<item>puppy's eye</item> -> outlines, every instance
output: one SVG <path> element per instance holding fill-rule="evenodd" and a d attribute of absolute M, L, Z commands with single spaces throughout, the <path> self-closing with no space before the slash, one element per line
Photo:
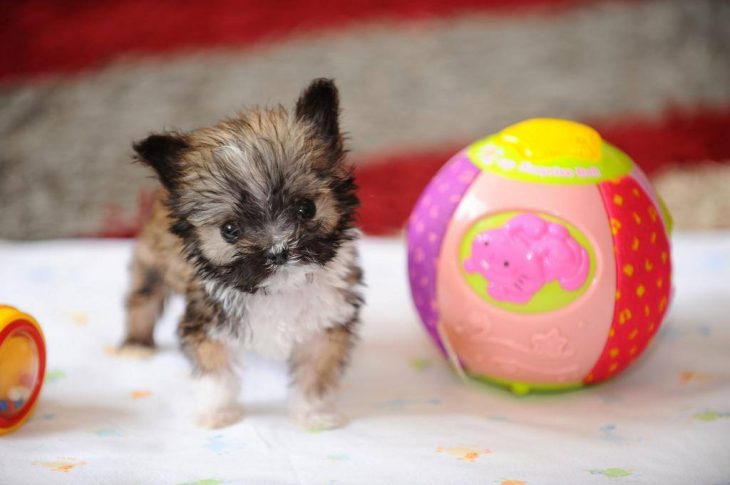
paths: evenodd
<path fill-rule="evenodd" d="M 241 231 L 239 227 L 236 223 L 232 222 L 227 222 L 221 226 L 220 231 L 223 238 L 226 242 L 230 243 L 234 243 L 240 239 L 241 235 Z"/>
<path fill-rule="evenodd" d="M 301 220 L 309 220 L 313 218 L 316 213 L 316 206 L 314 202 L 310 199 L 303 199 L 298 202 L 297 207 L 297 217 Z"/>

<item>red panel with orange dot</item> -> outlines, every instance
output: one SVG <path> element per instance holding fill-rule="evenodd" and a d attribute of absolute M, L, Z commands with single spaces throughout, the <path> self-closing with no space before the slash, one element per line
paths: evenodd
<path fill-rule="evenodd" d="M 652 200 L 634 179 L 628 176 L 616 181 L 601 183 L 599 187 L 609 216 L 613 236 L 617 270 L 616 304 L 612 324 L 605 347 L 585 382 L 598 382 L 620 372 L 641 354 L 657 331 L 666 312 L 671 284 L 671 264 L 669 258 L 669 242 L 664 225 Z"/>

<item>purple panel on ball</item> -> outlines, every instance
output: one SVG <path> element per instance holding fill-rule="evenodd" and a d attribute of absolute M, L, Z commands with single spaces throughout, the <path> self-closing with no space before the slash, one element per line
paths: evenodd
<path fill-rule="evenodd" d="M 444 352 L 444 348 L 437 331 L 438 313 L 436 302 L 436 263 L 451 217 L 466 191 L 479 173 L 479 169 L 472 163 L 463 150 L 450 159 L 433 178 L 420 196 L 410 217 L 407 230 L 409 279 L 413 299 L 417 310 L 428 332 Z"/>

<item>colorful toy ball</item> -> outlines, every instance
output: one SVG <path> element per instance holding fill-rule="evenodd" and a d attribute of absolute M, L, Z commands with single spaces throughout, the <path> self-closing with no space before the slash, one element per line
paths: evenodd
<path fill-rule="evenodd" d="M 407 231 L 409 275 L 413 300 L 430 336 L 458 369 L 469 377 L 509 387 L 516 393 L 572 389 L 604 380 L 621 372 L 642 353 L 662 323 L 669 302 L 671 283 L 670 218 L 643 172 L 622 152 L 604 141 L 594 129 L 571 121 L 555 119 L 534 119 L 518 123 L 472 144 L 451 158 L 424 190 L 411 215 Z"/>
<path fill-rule="evenodd" d="M 0 436 L 13 431 L 22 425 L 30 416 L 37 402 L 43 382 L 46 358 L 44 337 L 39 325 L 30 315 L 23 313 L 12 307 L 0 305 Z"/>

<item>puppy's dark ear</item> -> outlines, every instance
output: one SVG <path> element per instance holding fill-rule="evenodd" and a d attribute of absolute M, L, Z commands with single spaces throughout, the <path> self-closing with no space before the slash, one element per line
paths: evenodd
<path fill-rule="evenodd" d="M 157 174 L 160 181 L 167 189 L 172 189 L 181 172 L 180 159 L 183 154 L 189 147 L 183 136 L 175 133 L 166 133 L 164 134 L 154 134 L 149 136 L 145 139 L 133 144 L 133 147 L 137 155 L 136 159 L 141 162 L 153 168 Z"/>
<path fill-rule="evenodd" d="M 341 149 L 341 140 L 339 124 L 339 95 L 333 79 L 319 78 L 312 81 L 308 87 L 301 94 L 296 105 L 296 117 L 300 120 L 312 123 L 318 135 L 328 142 L 332 144 L 333 148 Z"/>

